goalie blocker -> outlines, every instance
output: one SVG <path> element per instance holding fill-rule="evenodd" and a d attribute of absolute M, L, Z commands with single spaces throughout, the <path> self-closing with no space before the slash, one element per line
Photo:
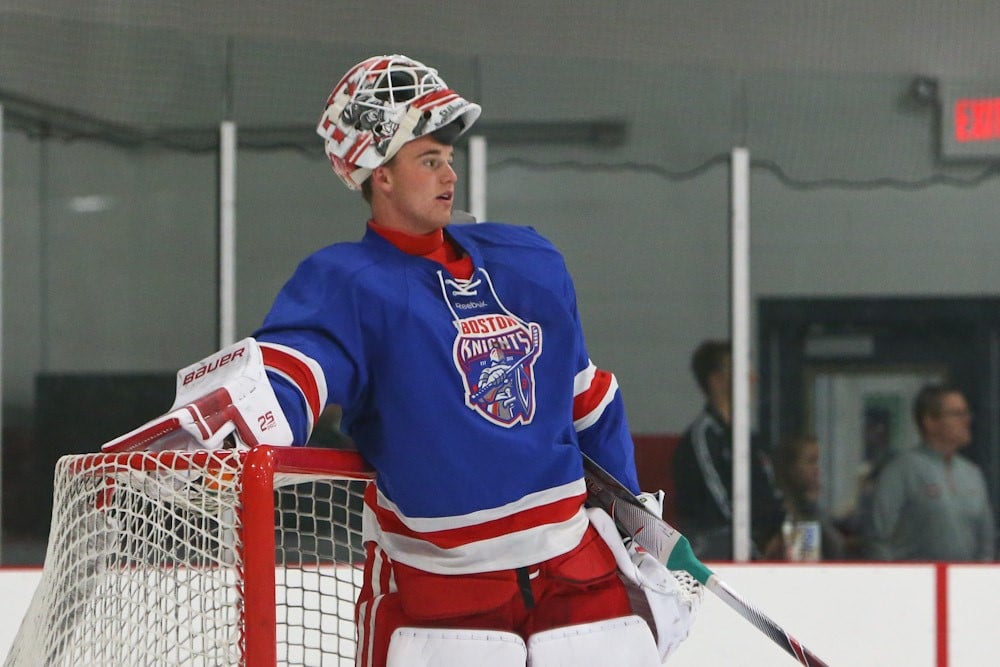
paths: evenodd
<path fill-rule="evenodd" d="M 253 338 L 246 338 L 177 372 L 175 401 L 167 413 L 103 445 L 101 450 L 107 453 L 139 451 L 218 449 L 224 446 L 247 449 L 259 444 L 278 445 L 292 445 L 292 432 L 267 377 L 261 349 Z"/>

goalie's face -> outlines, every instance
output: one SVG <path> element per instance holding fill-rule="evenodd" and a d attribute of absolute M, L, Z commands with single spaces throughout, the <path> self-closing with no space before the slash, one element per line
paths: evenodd
<path fill-rule="evenodd" d="M 452 166 L 453 148 L 436 140 L 433 136 L 427 135 L 411 141 L 404 145 L 390 162 L 374 170 L 372 174 L 372 209 L 375 220 L 381 225 L 413 234 L 426 234 L 442 228 L 450 222 L 457 178 Z"/>

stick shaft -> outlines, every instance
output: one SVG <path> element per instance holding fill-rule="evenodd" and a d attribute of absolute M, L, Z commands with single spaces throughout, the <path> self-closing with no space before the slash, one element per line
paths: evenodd
<path fill-rule="evenodd" d="M 807 667 L 830 667 L 761 611 L 741 597 L 713 574 L 706 587 L 716 595 L 729 606 L 761 631 L 793 657 L 801 664 Z"/>

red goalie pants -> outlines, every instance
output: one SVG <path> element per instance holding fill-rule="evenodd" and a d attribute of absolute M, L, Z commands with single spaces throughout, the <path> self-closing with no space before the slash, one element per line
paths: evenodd
<path fill-rule="evenodd" d="M 605 543 L 590 526 L 579 546 L 567 553 L 531 567 L 469 575 L 438 575 L 390 562 L 374 543 L 368 543 L 364 584 L 356 606 L 358 641 L 356 665 L 360 667 L 384 667 L 390 638 L 396 628 L 405 626 L 500 630 L 513 632 L 525 639 L 538 632 L 557 627 L 626 616 L 632 613 L 625 587 L 619 578 L 614 557 Z"/>

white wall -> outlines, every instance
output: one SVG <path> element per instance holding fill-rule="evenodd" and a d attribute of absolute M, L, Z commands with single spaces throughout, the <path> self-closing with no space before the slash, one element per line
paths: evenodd
<path fill-rule="evenodd" d="M 1000 565 L 948 565 L 945 591 L 940 590 L 934 564 L 892 565 L 863 563 L 813 566 L 784 564 L 716 565 L 712 567 L 722 579 L 832 667 L 944 667 L 937 662 L 938 596 L 943 593 L 947 607 L 948 667 L 978 667 L 995 663 L 1000 650 L 1000 638 L 994 628 L 1000 613 Z M 703 667 L 710 664 L 729 667 L 791 666 L 798 663 L 713 595 L 707 593 L 692 634 L 668 663 L 672 667 Z M 40 570 L 0 569 L 0 660 L 5 658 L 40 575 Z"/>

